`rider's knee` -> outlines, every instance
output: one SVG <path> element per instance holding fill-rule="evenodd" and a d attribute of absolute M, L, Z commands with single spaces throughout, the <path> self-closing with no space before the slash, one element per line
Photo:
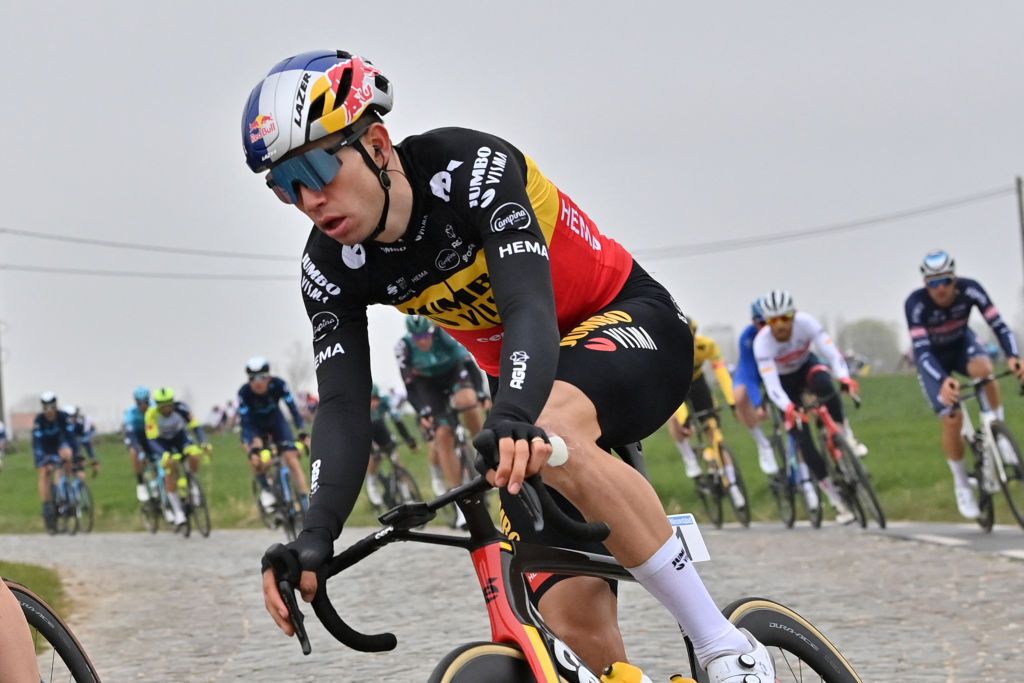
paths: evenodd
<path fill-rule="evenodd" d="M 992 374 L 994 370 L 992 362 L 990 358 L 986 356 L 975 356 L 968 361 L 968 374 L 973 377 L 984 377 Z"/>
<path fill-rule="evenodd" d="M 958 431 L 961 427 L 963 423 L 963 415 L 961 410 L 957 409 L 953 410 L 949 410 L 941 416 L 942 425 L 947 429 L 953 429 Z"/>

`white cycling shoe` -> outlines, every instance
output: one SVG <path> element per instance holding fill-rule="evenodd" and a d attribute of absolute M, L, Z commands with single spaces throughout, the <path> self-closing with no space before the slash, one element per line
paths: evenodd
<path fill-rule="evenodd" d="M 734 507 L 738 508 L 742 508 L 746 507 L 746 500 L 741 490 L 735 485 L 730 485 L 728 490 Z"/>
<path fill-rule="evenodd" d="M 758 446 L 759 465 L 763 473 L 767 475 L 772 475 L 778 472 L 779 468 L 775 458 L 774 450 L 769 446 Z"/>
<path fill-rule="evenodd" d="M 746 653 L 729 652 L 717 657 L 708 664 L 706 669 L 709 683 L 776 683 L 775 670 L 773 659 L 765 647 L 753 638 L 749 631 L 741 628 L 739 632 L 744 635 L 751 644 L 752 650 Z"/>
<path fill-rule="evenodd" d="M 150 499 L 149 493 L 145 484 L 137 484 L 136 490 L 137 498 L 138 502 L 146 502 Z"/>
<path fill-rule="evenodd" d="M 263 488 L 260 492 L 260 502 L 265 511 L 271 511 L 276 504 L 276 498 L 272 492 Z"/>
<path fill-rule="evenodd" d="M 975 520 L 981 515 L 980 509 L 974 495 L 974 493 L 971 487 L 961 487 L 957 486 L 955 489 L 955 494 L 958 511 L 964 517 L 968 519 Z"/>

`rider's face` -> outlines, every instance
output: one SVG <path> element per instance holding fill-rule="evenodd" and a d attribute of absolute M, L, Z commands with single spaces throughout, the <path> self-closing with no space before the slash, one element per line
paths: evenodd
<path fill-rule="evenodd" d="M 956 281 L 954 276 L 948 275 L 925 280 L 925 286 L 929 295 L 936 305 L 943 307 L 947 307 L 951 305 L 955 298 L 956 290 L 955 285 Z"/>
<path fill-rule="evenodd" d="M 299 185 L 298 208 L 316 224 L 317 228 L 339 243 L 351 246 L 366 240 L 375 229 L 383 211 L 383 191 L 377 177 L 364 161 L 358 151 L 350 146 L 345 146 L 337 153 L 341 166 L 333 180 L 324 186 L 321 192 Z M 367 150 L 374 156 L 374 149 Z M 377 164 L 382 163 L 378 155 Z"/>
<path fill-rule="evenodd" d="M 789 340 L 793 331 L 793 324 L 794 316 L 792 314 L 784 316 L 780 316 L 768 319 L 768 324 L 770 325 L 772 334 L 776 340 L 784 342 Z"/>
<path fill-rule="evenodd" d="M 419 350 L 426 353 L 432 349 L 433 341 L 433 335 L 429 334 L 422 335 L 414 335 L 414 342 Z"/>
<path fill-rule="evenodd" d="M 57 413 L 57 408 L 55 404 L 48 404 L 43 406 L 43 411 L 46 417 L 51 420 L 55 418 Z"/>
<path fill-rule="evenodd" d="M 158 404 L 158 409 L 160 413 L 165 416 L 169 416 L 174 410 L 174 405 L 175 404 L 171 403 Z"/>
<path fill-rule="evenodd" d="M 254 375 L 249 382 L 250 388 L 257 394 L 261 395 L 267 392 L 269 384 L 269 376 L 265 375 Z"/>

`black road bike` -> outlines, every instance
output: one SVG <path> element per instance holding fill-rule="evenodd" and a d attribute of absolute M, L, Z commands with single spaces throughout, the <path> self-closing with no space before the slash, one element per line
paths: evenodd
<path fill-rule="evenodd" d="M 471 555 L 491 624 L 491 639 L 460 645 L 442 658 L 428 680 L 433 683 L 582 683 L 600 680 L 565 643 L 547 628 L 530 599 L 525 578 L 527 572 L 539 571 L 631 581 L 633 576 L 611 557 L 508 539 L 495 527 L 480 498 L 491 487 L 482 476 L 427 503 L 406 503 L 380 516 L 383 526 L 334 557 L 319 571 L 317 592 L 312 603 L 315 614 L 334 638 L 348 647 L 367 653 L 393 650 L 398 642 L 393 634 L 363 634 L 350 627 L 338 613 L 327 593 L 328 579 L 396 541 L 425 543 L 463 549 Z M 849 663 L 823 633 L 795 611 L 764 598 L 744 598 L 731 603 L 723 612 L 735 625 L 746 628 L 772 652 L 778 677 L 784 681 L 825 681 L 829 683 L 857 683 L 862 681 Z M 609 531 L 605 525 L 581 523 L 566 517 L 556 506 L 538 476 L 530 478 L 518 497 L 537 525 L 548 523 L 574 537 L 603 540 Z M 294 593 L 301 571 L 293 553 L 279 544 L 266 553 L 303 652 L 309 655 L 311 647 Z M 414 531 L 451 503 L 460 506 L 467 520 L 469 538 Z M 707 682 L 705 673 L 696 663 L 691 642 L 684 636 L 687 663 L 696 682 Z"/>

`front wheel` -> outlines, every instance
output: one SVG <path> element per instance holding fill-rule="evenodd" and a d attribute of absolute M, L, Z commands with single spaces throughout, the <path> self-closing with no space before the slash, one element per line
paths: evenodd
<path fill-rule="evenodd" d="M 520 650 L 512 646 L 490 642 L 475 642 L 461 645 L 445 656 L 435 668 L 428 679 L 428 683 L 532 683 L 536 680 L 524 655 Z"/>
<path fill-rule="evenodd" d="M 209 537 L 211 530 L 211 525 L 209 511 L 204 491 L 198 478 L 190 472 L 187 476 L 187 505 L 190 510 L 189 516 L 203 537 Z"/>
<path fill-rule="evenodd" d="M 751 597 L 739 599 L 727 606 L 722 613 L 738 627 L 745 628 L 772 653 L 776 671 L 776 680 L 800 682 L 818 680 L 828 683 L 862 683 L 861 679 L 850 664 L 835 646 L 813 625 L 793 610 L 773 601 L 761 598 Z"/>
<path fill-rule="evenodd" d="M 864 512 L 874 517 L 880 528 L 886 528 L 886 518 L 875 491 L 870 476 L 859 458 L 853 452 L 846 439 L 837 434 L 836 439 L 837 445 L 841 450 L 844 458 L 857 481 L 855 492 L 860 506 Z"/>
<path fill-rule="evenodd" d="M 994 468 L 998 475 L 999 484 L 1012 514 L 1020 525 L 1024 528 L 1024 459 L 1014 437 L 1004 423 L 996 421 L 991 424 L 991 429 L 997 452 L 989 455 L 998 459 Z"/>
<path fill-rule="evenodd" d="M 81 529 L 84 533 L 92 532 L 94 523 L 94 503 L 91 495 L 91 491 L 85 482 L 81 482 L 78 494 L 77 516 L 78 516 Z"/>
<path fill-rule="evenodd" d="M 12 581 L 5 581 L 19 603 L 28 623 L 33 642 L 38 653 L 40 668 L 48 681 L 63 681 L 72 680 L 78 683 L 98 683 L 100 678 L 92 663 L 75 636 L 58 614 L 46 603 L 29 589 Z"/>
<path fill-rule="evenodd" d="M 735 476 L 733 481 L 730 482 L 729 487 L 735 486 L 742 496 L 745 505 L 738 507 L 730 492 L 727 494 L 737 520 L 743 527 L 749 527 L 751 519 L 751 515 L 750 511 L 751 503 L 750 499 L 739 464 L 735 456 L 729 448 L 724 444 L 720 445 L 722 456 L 724 462 L 731 463 L 733 472 Z"/>
<path fill-rule="evenodd" d="M 772 435 L 770 440 L 778 468 L 777 472 L 769 477 L 769 488 L 776 502 L 781 520 L 786 528 L 792 528 L 795 522 L 795 499 L 792 481 L 787 470 L 787 454 L 781 439 L 777 433 Z"/>

